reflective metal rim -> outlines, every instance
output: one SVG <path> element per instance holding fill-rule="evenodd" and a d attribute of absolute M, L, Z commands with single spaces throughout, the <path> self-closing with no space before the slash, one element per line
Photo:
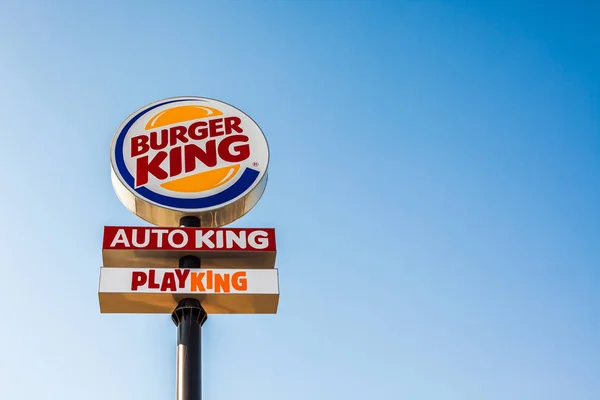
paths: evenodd
<path fill-rule="evenodd" d="M 195 216 L 201 219 L 203 227 L 210 228 L 214 228 L 227 225 L 242 217 L 256 205 L 264 193 L 267 183 L 269 173 L 265 172 L 260 181 L 247 194 L 232 202 L 222 207 L 204 212 L 186 212 L 169 209 L 146 201 L 140 198 L 119 180 L 114 170 L 111 165 L 111 178 L 114 189 L 120 201 L 134 214 L 148 222 L 157 226 L 179 226 L 180 219 L 185 216 Z"/>

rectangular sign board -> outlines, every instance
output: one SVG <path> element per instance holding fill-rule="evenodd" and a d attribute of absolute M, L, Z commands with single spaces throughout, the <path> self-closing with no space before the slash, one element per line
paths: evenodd
<path fill-rule="evenodd" d="M 185 298 L 194 298 L 200 301 L 207 313 L 228 314 L 276 314 L 279 298 L 278 269 L 204 269 L 154 268 L 112 268 L 102 267 L 100 271 L 99 300 L 101 313 L 172 313 L 179 301 Z"/>
<path fill-rule="evenodd" d="M 137 267 L 174 268 L 178 267 L 178 259 L 186 255 L 194 255 L 201 258 L 201 264 L 203 268 L 223 268 L 268 269 L 274 268 L 276 255 L 275 229 L 269 228 L 190 228 L 134 227 L 104 226 L 104 233 L 102 254 L 104 267 Z"/>

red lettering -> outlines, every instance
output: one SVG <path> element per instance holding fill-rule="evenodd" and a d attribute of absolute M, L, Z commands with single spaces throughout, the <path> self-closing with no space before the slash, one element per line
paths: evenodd
<path fill-rule="evenodd" d="M 189 126 L 188 130 L 188 134 L 191 139 L 196 140 L 202 140 L 207 138 L 208 136 L 207 122 L 203 121 L 198 121 Z"/>
<path fill-rule="evenodd" d="M 148 156 L 141 157 L 136 160 L 136 187 L 142 186 L 148 183 L 149 177 L 150 174 L 161 180 L 165 179 L 170 175 L 160 167 L 162 163 L 167 157 L 167 152 L 161 151 L 155 155 L 153 159 L 150 162 Z"/>
<path fill-rule="evenodd" d="M 185 286 L 186 281 L 188 276 L 190 272 L 190 270 L 175 269 L 175 273 L 178 280 L 178 286 L 183 289 Z"/>
<path fill-rule="evenodd" d="M 172 146 L 176 145 L 179 140 L 183 143 L 187 143 L 188 139 L 185 135 L 187 130 L 185 126 L 176 126 L 170 128 L 170 140 L 169 145 Z"/>
<path fill-rule="evenodd" d="M 229 135 L 230 134 L 234 131 L 238 133 L 242 133 L 243 131 L 244 130 L 240 127 L 241 121 L 241 119 L 237 117 L 228 117 L 224 119 L 225 133 L 225 134 Z"/>
<path fill-rule="evenodd" d="M 172 272 L 165 272 L 163 276 L 162 284 L 160 290 L 162 292 L 167 291 L 167 289 L 172 292 L 177 290 L 176 289 L 175 274 Z"/>
<path fill-rule="evenodd" d="M 149 270 L 148 288 L 153 289 L 157 289 L 159 288 L 159 284 L 156 282 L 156 278 L 155 273 L 157 271 L 150 269 L 152 270 Z"/>
<path fill-rule="evenodd" d="M 149 139 L 148 136 L 142 135 L 131 138 L 131 157 L 135 157 L 146 153 L 149 151 L 150 147 L 148 144 Z"/>
<path fill-rule="evenodd" d="M 169 153 L 169 176 L 174 177 L 178 175 L 182 172 L 182 146 L 179 146 L 172 149 Z"/>
<path fill-rule="evenodd" d="M 160 132 L 160 139 L 158 132 L 154 131 L 153 130 L 150 134 L 150 148 L 154 150 L 160 150 L 165 148 L 168 144 L 168 130 L 163 128 Z"/>
<path fill-rule="evenodd" d="M 225 132 L 222 130 L 223 126 L 223 118 L 219 118 L 215 119 L 209 120 L 209 123 L 210 137 L 215 137 L 224 135 Z"/>
<path fill-rule="evenodd" d="M 224 138 L 220 142 L 218 148 L 218 152 L 221 159 L 228 162 L 239 162 L 247 159 L 250 155 L 250 148 L 248 144 L 238 144 L 248 142 L 249 138 L 244 135 L 232 135 Z"/>
<path fill-rule="evenodd" d="M 132 273 L 132 281 L 131 290 L 133 291 L 137 291 L 139 287 L 144 285 L 147 281 L 147 275 L 143 272 L 135 271 L 133 272 Z"/>
<path fill-rule="evenodd" d="M 205 148 L 204 150 L 200 147 L 194 144 L 189 144 L 184 146 L 185 160 L 185 173 L 190 172 L 195 170 L 196 166 L 196 160 L 200 160 L 202 163 L 208 167 L 212 167 L 216 166 L 217 162 L 217 157 L 216 144 L 215 140 L 210 140 L 205 143 Z"/>
<path fill-rule="evenodd" d="M 251 154 L 248 136 L 241 134 L 243 130 L 241 126 L 242 120 L 238 117 L 227 117 L 194 122 L 187 128 L 181 125 L 150 132 L 148 135 L 140 135 L 131 139 L 131 156 L 136 158 L 136 168 L 135 187 L 145 186 L 152 177 L 160 181 L 186 173 L 195 171 L 198 162 L 209 168 L 215 167 L 220 159 L 226 162 L 236 163 L 248 159 Z M 226 135 L 218 144 L 216 140 L 204 140 L 210 137 L 218 137 Z M 155 154 L 151 155 L 147 154 L 151 150 L 160 150 Z M 205 141 L 202 146 L 193 142 L 201 140 Z M 167 165 L 162 165 L 168 157 Z"/>

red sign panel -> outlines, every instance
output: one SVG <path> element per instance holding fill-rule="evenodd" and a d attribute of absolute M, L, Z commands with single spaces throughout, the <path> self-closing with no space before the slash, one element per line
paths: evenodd
<path fill-rule="evenodd" d="M 246 228 L 179 228 L 145 227 L 120 227 L 106 226 L 104 230 L 103 250 L 152 250 L 223 251 L 253 251 L 271 252 L 276 251 L 275 230 L 271 228 L 262 229 Z"/>
<path fill-rule="evenodd" d="M 180 258 L 186 255 L 194 255 L 200 258 L 203 268 L 226 268 L 267 269 L 274 268 L 276 253 L 275 230 L 271 228 L 224 228 L 132 227 L 106 226 L 104 230 L 103 249 L 103 263 L 104 267 L 139 268 L 176 268 Z"/>

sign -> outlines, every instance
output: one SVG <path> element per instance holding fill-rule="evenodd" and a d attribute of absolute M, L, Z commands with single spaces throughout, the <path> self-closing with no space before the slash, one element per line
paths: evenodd
<path fill-rule="evenodd" d="M 194 255 L 201 258 L 203 267 L 214 268 L 234 268 L 267 269 L 274 268 L 276 252 L 275 230 L 271 228 L 171 228 L 113 226 L 104 226 L 104 232 L 102 256 L 104 267 L 162 267 L 173 268 L 178 266 L 178 259 L 186 255 Z"/>
<path fill-rule="evenodd" d="M 171 313 L 179 301 L 185 298 L 194 298 L 199 300 L 207 313 L 241 313 L 276 314 L 279 297 L 278 269 L 269 269 L 263 270 L 223 269 L 135 268 L 114 268 L 102 267 L 100 271 L 99 300 L 101 313 Z"/>
<path fill-rule="evenodd" d="M 101 313 L 169 314 L 177 327 L 177 396 L 201 397 L 200 330 L 208 314 L 277 314 L 279 299 L 278 271 L 275 267 L 276 249 L 275 230 L 268 228 L 221 228 L 243 216 L 257 204 L 266 187 L 269 150 L 265 136 L 257 124 L 241 110 L 220 101 L 199 97 L 175 97 L 150 103 L 129 115 L 118 128 L 113 138 L 110 151 L 112 184 L 117 196 L 127 209 L 157 227 L 105 226 L 104 231 L 98 295 Z"/>
<path fill-rule="evenodd" d="M 198 97 L 178 97 L 158 101 L 147 105 L 130 115 L 118 128 L 111 146 L 112 183 L 118 197 L 129 210 L 150 223 L 161 226 L 177 226 L 181 217 L 185 215 L 193 215 L 201 218 L 203 227 L 218 227 L 231 223 L 245 214 L 258 202 L 266 187 L 269 152 L 267 141 L 259 126 L 247 115 L 233 106 L 216 100 Z"/>

